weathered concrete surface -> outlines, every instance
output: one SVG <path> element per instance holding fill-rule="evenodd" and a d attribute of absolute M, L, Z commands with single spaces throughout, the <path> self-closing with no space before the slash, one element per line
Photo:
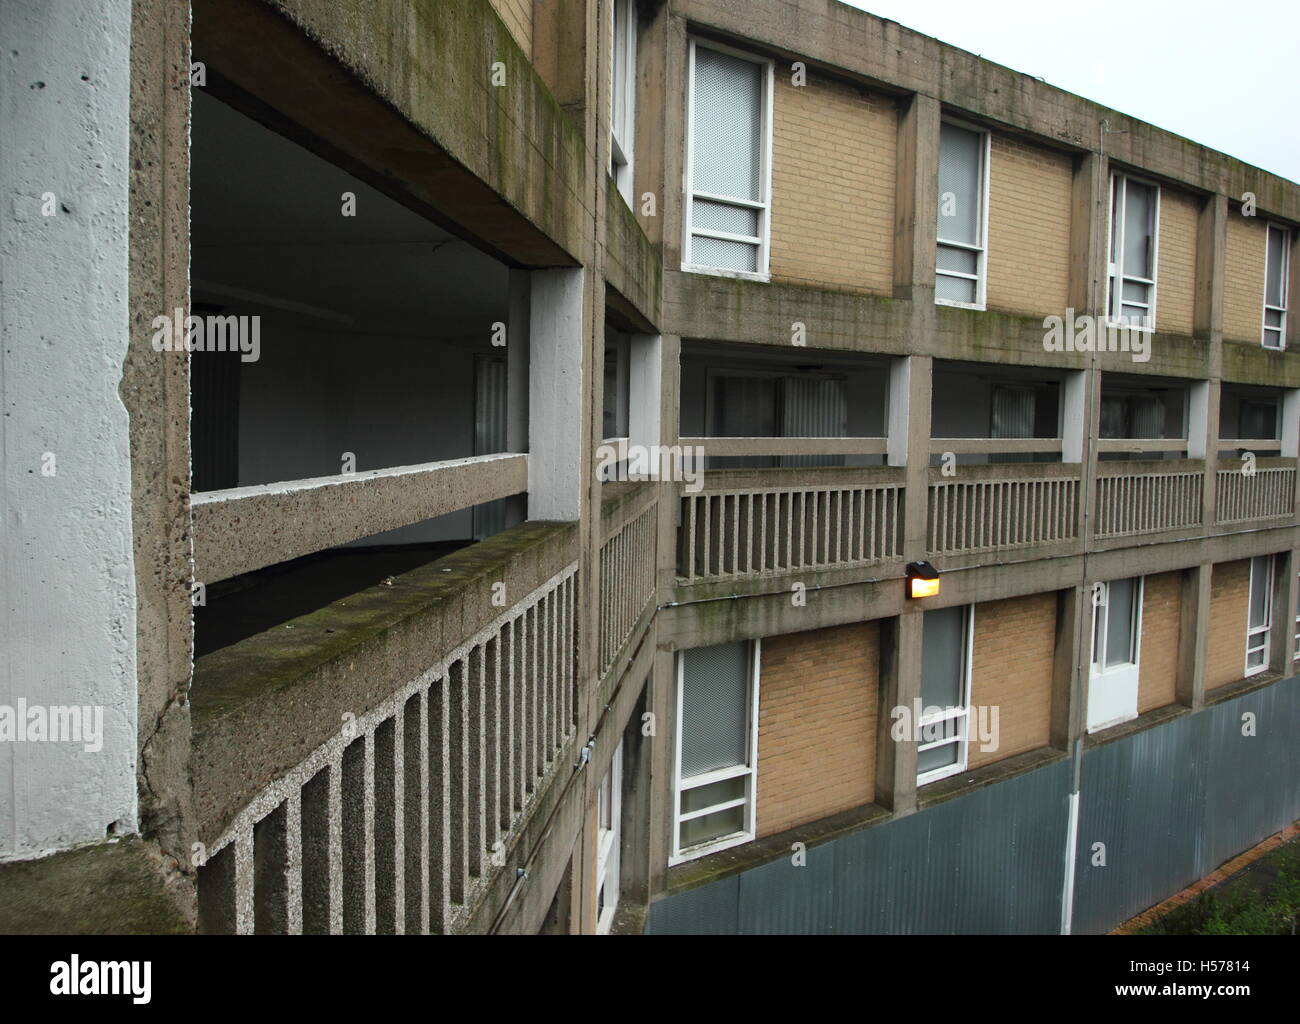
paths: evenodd
<path fill-rule="evenodd" d="M 528 457 L 505 454 L 355 473 L 280 484 L 255 485 L 197 495 L 192 503 L 195 543 L 195 578 L 207 584 L 444 514 L 524 492 L 527 488 Z"/>
<path fill-rule="evenodd" d="M 151 843 L 133 839 L 94 845 L 37 860 L 0 865 L 0 934 L 20 935 L 53 934 L 105 935 L 146 934 L 190 934 L 194 928 L 186 909 L 193 899 L 189 886 L 172 872 L 175 864 Z"/>
<path fill-rule="evenodd" d="M 484 628 L 504 610 L 493 602 L 495 584 L 504 582 L 507 602 L 521 599 L 576 558 L 575 526 L 536 522 L 523 525 L 335 603 L 197 660 L 192 696 L 194 719 L 192 766 L 202 841 L 211 844 L 251 799 L 340 730 L 345 712 L 360 716 L 443 659 L 457 646 Z"/>
<path fill-rule="evenodd" d="M 189 22 L 187 6 L 166 0 L 136 0 L 132 5 L 131 66 L 131 135 L 129 287 L 130 343 L 121 370 L 119 393 L 130 417 L 132 523 L 136 571 L 138 666 L 138 782 L 141 830 L 187 870 L 193 837 L 193 808 L 189 773 L 190 715 L 188 692 L 192 669 L 192 609 L 190 601 L 189 432 L 188 356 L 182 352 L 157 352 L 152 348 L 153 320 L 159 313 L 189 306 Z"/>
<path fill-rule="evenodd" d="M 587 155 L 582 132 L 572 123 L 489 4 L 476 0 L 419 0 L 399 4 L 346 0 L 198 0 L 194 4 L 194 56 L 220 77 L 269 108 L 256 111 L 262 117 L 288 119 L 276 129 L 310 133 L 309 148 L 329 147 L 331 157 L 515 266 L 562 266 L 579 262 L 590 211 L 584 188 Z"/>

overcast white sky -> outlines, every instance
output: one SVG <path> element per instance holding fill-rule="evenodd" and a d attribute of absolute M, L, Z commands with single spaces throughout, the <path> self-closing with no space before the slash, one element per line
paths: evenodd
<path fill-rule="evenodd" d="M 1136 117 L 1300 183 L 1300 0 L 936 0 L 845 0 L 855 6 Z"/>

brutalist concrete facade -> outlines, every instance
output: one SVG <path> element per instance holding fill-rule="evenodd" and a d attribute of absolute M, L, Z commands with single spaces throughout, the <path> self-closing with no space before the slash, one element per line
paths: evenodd
<path fill-rule="evenodd" d="M 1300 432 L 1300 367 L 1293 354 L 1224 340 L 1226 237 L 1245 193 L 1277 225 L 1300 226 L 1300 186 L 833 0 L 754 4 L 719 0 L 356 3 L 325 0 L 100 1 L 6 6 L 18 52 L 4 73 L 5 186 L 28 219 L 4 237 L 5 399 L 25 429 L 6 435 L 6 515 L 17 515 L 9 603 L 41 609 L 50 589 L 80 594 L 113 636 L 67 643 L 68 674 L 97 680 L 75 703 L 113 705 L 133 736 L 57 785 L 30 760 L 0 760 L 24 800 L 1 820 L 0 928 L 34 930 L 32 893 L 86 886 L 98 904 L 59 928 L 232 931 L 633 931 L 670 921 L 685 892 L 835 836 L 862 836 L 977 791 L 994 804 L 1093 749 L 1274 686 L 1293 674 Z M 191 355 L 157 348 L 155 318 L 199 310 L 190 224 L 192 97 L 201 90 L 507 267 L 504 448 L 453 460 L 193 493 Z M 816 106 L 819 86 L 875 98 L 895 114 L 889 289 L 877 291 L 683 270 L 689 64 L 693 39 L 771 62 L 776 76 L 800 75 Z M 679 656 L 683 650 L 871 621 L 881 624 L 880 727 L 871 802 L 800 830 L 673 865 Z M 1145 362 L 1116 351 L 1053 351 L 1044 345 L 1044 317 L 1066 311 L 963 309 L 935 303 L 939 145 L 945 118 L 1048 153 L 1070 166 L 1067 301 L 1081 315 L 1106 310 L 1110 176 L 1116 168 L 1184 194 L 1195 209 L 1190 333 L 1155 324 Z M 939 608 L 1050 593 L 1056 606 L 1049 738 L 1040 750 L 918 789 L 916 744 L 889 737 L 889 711 L 921 696 L 924 609 L 903 596 L 904 565 L 931 560 L 944 574 Z M 625 449 L 696 444 L 736 457 L 871 456 L 862 467 L 716 470 L 704 473 L 704 495 L 759 495 L 889 490 L 899 512 L 889 550 L 868 557 L 697 575 L 687 481 L 603 482 L 608 331 L 629 339 Z M 932 387 L 936 362 L 1059 374 L 1063 429 L 1034 449 L 1059 461 L 971 469 L 1016 494 L 1061 477 L 1073 495 L 1060 532 L 965 548 L 935 546 L 938 470 Z M 809 355 L 876 359 L 889 397 L 881 437 L 739 441 L 683 435 L 683 350 L 721 344 L 737 364 L 789 350 L 794 336 Z M 195 590 L 440 515 L 508 500 L 509 528 L 423 567 L 334 599 L 195 659 Z M 1181 622 L 1175 703 L 1091 738 L 1086 723 L 1094 583 L 1177 572 Z M 1159 476 L 1144 462 L 1116 471 L 1099 425 L 1104 380 L 1178 381 L 1188 394 L 1185 434 L 1163 448 L 1197 489 L 1187 514 L 1147 529 L 1103 530 L 1119 476 Z M 1268 671 L 1206 689 L 1213 566 L 1260 556 L 1275 558 Z M 1257 462 L 1283 494 L 1257 495 L 1220 456 L 1224 388 L 1272 389 L 1281 429 Z M 55 332 L 99 338 L 94 397 L 19 388 L 32 354 Z M 611 178 L 612 26 L 633 11 L 635 121 L 629 204 Z M 598 904 L 604 782 L 621 743 L 619 910 L 611 925 Z M 69 324 L 10 266 L 55 259 L 83 312 Z M 44 82 L 97 97 L 89 115 L 42 121 Z M 34 657 L 7 681 L 14 700 L 57 702 Z M 38 515 L 38 497 L 66 484 L 86 508 L 73 523 Z M 118 552 L 101 566 L 42 558 L 66 539 Z M 58 476 L 39 477 L 44 453 L 65 446 L 82 454 L 101 442 L 100 479 L 57 450 Z M 699 522 L 734 541 L 742 499 L 719 498 Z M 108 240 L 91 251 L 57 235 L 83 212 Z M 92 139 L 109 149 L 95 182 L 66 177 Z M 87 825 L 58 794 L 109 804 L 111 820 Z M 65 41 L 50 71 L 23 62 L 45 39 Z M 56 632 L 14 625 L 13 644 L 39 648 Z M 66 207 L 39 221 L 45 173 Z M 113 905 L 148 901 L 160 914 L 114 918 Z M 77 437 L 46 441 L 59 421 Z M 1034 904 L 1051 918 L 1058 891 Z"/>

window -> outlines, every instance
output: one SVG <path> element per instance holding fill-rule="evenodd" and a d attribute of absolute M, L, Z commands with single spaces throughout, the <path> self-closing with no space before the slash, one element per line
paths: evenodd
<path fill-rule="evenodd" d="M 686 231 L 684 261 L 685 269 L 703 269 L 766 279 L 768 268 L 772 63 L 733 54 L 692 41 L 690 49 L 690 87 L 688 119 Z"/>
<path fill-rule="evenodd" d="M 1280 406 L 1276 399 L 1253 399 L 1241 398 L 1238 410 L 1238 439 L 1255 440 L 1276 440 L 1280 434 Z"/>
<path fill-rule="evenodd" d="M 985 254 L 987 242 L 987 208 L 989 134 L 945 123 L 941 127 L 939 172 L 936 274 L 936 302 L 984 309 L 986 288 L 985 273 Z"/>
<path fill-rule="evenodd" d="M 1289 268 L 1290 233 L 1288 229 L 1269 224 L 1267 231 L 1265 285 L 1262 344 L 1266 347 L 1280 350 L 1285 347 Z"/>
<path fill-rule="evenodd" d="M 630 340 L 627 335 L 607 330 L 605 343 L 602 432 L 604 440 L 626 438 L 629 432 L 630 358 Z"/>
<path fill-rule="evenodd" d="M 620 895 L 619 884 L 621 828 L 621 808 L 623 746 L 621 741 L 614 753 L 610 768 L 601 785 L 598 795 L 597 818 L 596 934 L 608 934 L 616 912 Z"/>
<path fill-rule="evenodd" d="M 686 650 L 678 655 L 677 762 L 672 863 L 677 863 L 754 839 L 757 750 L 757 720 L 759 641 L 752 641 Z"/>
<path fill-rule="evenodd" d="M 636 36 L 637 30 L 635 0 L 615 0 L 613 7 L 613 36 L 611 70 L 611 173 L 618 189 L 630 207 L 634 205 L 633 188 L 633 157 L 636 69 Z"/>
<path fill-rule="evenodd" d="M 847 379 L 841 376 L 807 374 L 796 376 L 772 371 L 708 370 L 707 420 L 713 437 L 845 437 L 848 429 L 848 402 Z M 709 468 L 819 466 L 844 466 L 843 455 L 711 457 Z"/>
<path fill-rule="evenodd" d="M 970 705 L 971 648 L 973 630 L 973 604 L 924 612 L 922 672 L 922 713 L 919 725 L 920 738 L 917 757 L 917 782 L 920 786 L 963 771 L 967 768 L 967 745 Z"/>
<path fill-rule="evenodd" d="M 1115 174 L 1112 179 L 1108 306 L 1111 322 L 1149 329 L 1155 328 L 1155 299 L 1159 190 L 1154 184 L 1142 182 L 1123 174 Z"/>
<path fill-rule="evenodd" d="M 1093 732 L 1137 717 L 1143 579 L 1138 577 L 1095 584 L 1093 591 L 1093 633 L 1087 711 L 1088 731 Z"/>
<path fill-rule="evenodd" d="M 1246 644 L 1245 676 L 1251 676 L 1264 671 L 1269 667 L 1269 646 L 1271 627 L 1274 560 L 1272 556 L 1258 556 L 1251 559 L 1250 572 L 1249 605 Z"/>

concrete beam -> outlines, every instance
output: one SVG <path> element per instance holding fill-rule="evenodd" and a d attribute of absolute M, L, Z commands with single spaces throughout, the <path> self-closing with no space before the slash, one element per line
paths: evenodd
<path fill-rule="evenodd" d="M 257 485 L 193 495 L 195 578 L 206 584 L 462 509 L 522 493 L 528 489 L 528 455 L 500 454 L 273 484 Z"/>

